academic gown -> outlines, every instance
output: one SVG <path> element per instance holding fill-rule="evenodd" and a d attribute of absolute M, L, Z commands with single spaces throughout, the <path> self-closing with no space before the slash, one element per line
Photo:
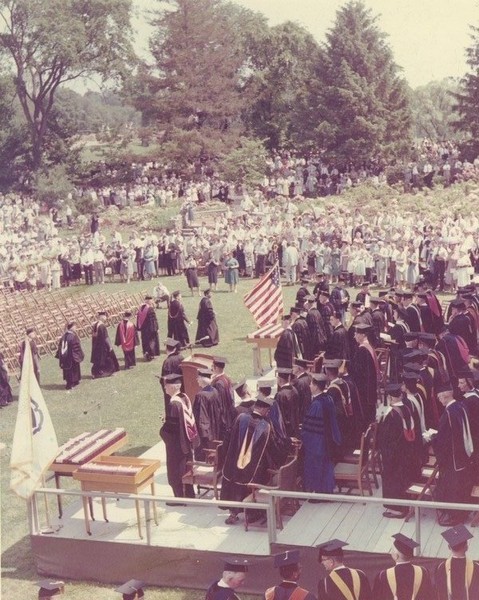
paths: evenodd
<path fill-rule="evenodd" d="M 359 576 L 360 587 L 359 588 L 359 594 L 356 600 L 371 600 L 371 590 L 369 582 L 364 572 L 360 570 L 342 566 L 335 569 L 335 573 L 340 577 L 352 594 L 354 590 L 352 572 L 356 572 Z M 345 597 L 331 577 L 329 573 L 325 578 L 319 581 L 318 588 L 318 600 L 344 600 Z"/>
<path fill-rule="evenodd" d="M 286 328 L 281 333 L 274 353 L 274 357 L 277 367 L 282 368 L 292 368 L 293 362 L 293 358 L 297 357 L 299 349 L 295 336 L 291 328 Z"/>
<path fill-rule="evenodd" d="M 398 564 L 390 569 L 381 571 L 375 578 L 372 597 L 379 600 L 411 600 L 414 587 L 414 567 L 410 561 Z M 430 576 L 428 570 L 423 567 L 416 567 L 422 571 L 422 575 L 421 584 L 414 600 L 433 600 L 433 589 Z M 396 581 L 397 589 L 397 594 L 393 596 L 388 580 L 388 571 L 392 571 Z"/>
<path fill-rule="evenodd" d="M 72 331 L 66 331 L 61 338 L 56 356 L 59 360 L 59 365 L 63 372 L 63 379 L 67 382 L 67 387 L 71 387 L 76 385 L 80 382 L 81 378 L 80 363 L 84 360 L 84 355 L 78 335 Z"/>
<path fill-rule="evenodd" d="M 125 364 L 125 369 L 136 365 L 135 347 L 139 344 L 138 334 L 134 325 L 129 320 L 122 320 L 118 325 L 116 330 L 115 341 L 115 346 L 121 346 L 124 354 Z"/>
<path fill-rule="evenodd" d="M 374 422 L 376 415 L 377 391 L 377 372 L 375 363 L 368 348 L 364 346 L 358 346 L 356 353 L 351 361 L 350 374 L 354 381 L 358 390 L 359 398 L 363 408 L 363 413 L 367 423 Z"/>
<path fill-rule="evenodd" d="M 219 439 L 223 440 L 228 439 L 234 422 L 236 417 L 234 394 L 232 382 L 230 378 L 225 374 L 223 373 L 214 377 L 212 381 L 212 386 L 217 390 L 220 402 L 221 411 L 220 414 L 220 435 Z"/>
<path fill-rule="evenodd" d="M 280 411 L 284 425 L 285 435 L 288 437 L 298 437 L 299 433 L 301 418 L 299 399 L 297 390 L 290 384 L 286 384 L 279 388 L 274 399 Z"/>
<path fill-rule="evenodd" d="M 265 600 L 289 600 L 294 592 L 300 588 L 300 587 L 297 583 L 289 581 L 282 581 L 280 585 L 270 588 L 266 591 L 264 596 Z M 316 600 L 315 596 L 311 593 L 304 589 L 304 595 L 303 600 Z"/>
<path fill-rule="evenodd" d="M 143 304 L 140 309 L 137 315 L 137 330 L 141 333 L 142 350 L 145 357 L 149 360 L 156 356 L 160 356 L 160 350 L 158 330 L 159 328 L 157 319 L 155 309 L 149 305 Z"/>
<path fill-rule="evenodd" d="M 179 341 L 181 349 L 185 347 L 189 344 L 189 336 L 186 323 L 187 324 L 188 320 L 182 303 L 177 300 L 171 300 L 168 309 L 167 332 L 168 337 Z"/>
<path fill-rule="evenodd" d="M 391 406 L 384 418 L 379 422 L 378 427 L 377 443 L 381 456 L 383 469 L 382 474 L 382 492 L 383 498 L 391 498 L 404 499 L 406 490 L 412 482 L 417 462 L 415 443 L 415 439 L 407 440 L 404 432 L 403 417 L 408 428 L 410 427 L 412 414 L 408 407 L 404 405 L 397 405 L 394 410 Z M 384 506 L 393 510 L 401 511 L 405 508 L 389 504 Z"/>
<path fill-rule="evenodd" d="M 119 370 L 119 365 L 110 340 L 106 326 L 100 320 L 93 324 L 92 333 L 92 338 L 91 361 L 92 365 L 91 372 L 94 378 L 98 378 L 111 376 L 115 372 Z"/>
<path fill-rule="evenodd" d="M 420 312 L 418 307 L 414 304 L 410 304 L 406 309 L 406 317 L 405 319 L 410 328 L 410 332 L 419 332 L 422 330 L 421 327 Z"/>
<path fill-rule="evenodd" d="M 335 485 L 334 470 L 334 463 L 335 455 L 341 444 L 341 437 L 336 418 L 335 408 L 332 398 L 326 393 L 322 393 L 313 398 L 309 409 L 305 416 L 301 436 L 303 444 L 304 459 L 303 485 L 306 492 L 327 493 L 333 493 Z"/>
<path fill-rule="evenodd" d="M 324 358 L 327 359 L 335 359 L 350 360 L 350 353 L 348 332 L 343 325 L 338 325 L 333 331 L 331 336 L 327 342 Z"/>
<path fill-rule="evenodd" d="M 342 440 L 342 453 L 345 454 L 354 450 L 359 447 L 360 438 L 363 431 L 363 421 L 362 414 L 357 414 L 358 406 L 354 406 L 350 392 L 350 386 L 341 378 L 337 378 L 330 383 L 327 392 L 332 398 L 335 406 L 337 420 Z"/>
<path fill-rule="evenodd" d="M 311 334 L 306 320 L 305 318 L 300 316 L 294 322 L 291 327 L 296 337 L 301 354 L 302 358 L 308 360 L 312 360 L 314 357 L 313 343 L 311 338 Z"/>
<path fill-rule="evenodd" d="M 477 354 L 477 331 L 473 325 L 472 320 L 464 313 L 459 313 L 452 317 L 448 324 L 449 332 L 454 335 L 459 336 L 466 342 L 470 354 L 476 356 Z"/>
<path fill-rule="evenodd" d="M 165 404 L 165 415 L 168 415 L 169 405 L 171 397 L 166 393 L 165 386 L 162 378 L 166 375 L 175 374 L 182 375 L 181 364 L 184 358 L 177 348 L 174 352 L 169 354 L 165 359 L 162 365 L 161 372 L 161 376 L 160 383 L 163 391 Z"/>
<path fill-rule="evenodd" d="M 310 384 L 311 378 L 308 373 L 305 372 L 296 377 L 292 384 L 296 391 L 298 396 L 299 418 L 300 425 L 303 423 L 305 415 L 311 403 L 311 395 Z"/>
<path fill-rule="evenodd" d="M 437 567 L 435 575 L 435 580 L 436 596 L 437 600 L 471 600 L 479 597 L 479 563 L 473 561 L 473 573 L 470 585 L 466 584 L 466 578 L 465 574 L 466 568 L 466 560 L 471 560 L 461 557 L 451 557 L 450 569 L 451 573 L 451 595 L 448 594 L 446 567 L 446 561 L 441 562 Z"/>
<path fill-rule="evenodd" d="M 211 584 L 207 590 L 205 597 L 205 600 L 240 600 L 238 596 L 237 596 L 232 588 L 226 587 L 218 586 L 219 581 L 215 581 L 215 582 Z"/>
<path fill-rule="evenodd" d="M 276 469 L 285 463 L 290 447 L 290 440 L 276 435 L 273 427 L 269 421 L 253 410 L 253 412 L 240 414 L 235 420 L 223 468 L 223 477 L 221 495 L 221 500 L 243 500 L 249 493 L 248 483 L 268 484 L 269 479 L 268 469 Z"/>
<path fill-rule="evenodd" d="M 213 306 L 210 298 L 203 297 L 200 302 L 199 308 L 197 316 L 198 324 L 197 332 L 195 337 L 196 343 L 200 343 L 203 347 L 211 347 L 217 345 L 219 342 L 219 333 L 214 310 L 213 311 Z"/>
<path fill-rule="evenodd" d="M 446 408 L 439 422 L 437 435 L 432 440 L 433 446 L 439 467 L 439 475 L 436 487 L 436 500 L 454 503 L 465 503 L 469 500 L 472 484 L 472 458 L 468 455 L 464 438 L 464 425 L 467 414 L 465 407 L 459 402 L 453 401 Z M 442 511 L 453 518 L 457 517 L 463 519 L 467 516 L 464 511 Z"/>
<path fill-rule="evenodd" d="M 466 409 L 470 425 L 471 434 L 474 446 L 472 476 L 473 474 L 473 484 L 479 484 L 479 391 L 475 389 L 465 393 L 462 402 Z"/>
<path fill-rule="evenodd" d="M 317 308 L 311 308 L 308 312 L 306 318 L 310 333 L 312 344 L 312 348 L 313 358 L 323 350 L 324 350 L 327 339 L 326 328 L 323 317 Z"/>
<path fill-rule="evenodd" d="M 192 460 L 193 456 L 193 450 L 197 447 L 199 440 L 197 436 L 192 442 L 187 436 L 184 419 L 184 414 L 180 402 L 173 400 L 170 404 L 170 408 L 165 421 L 160 430 L 160 435 L 165 444 L 166 452 L 167 479 L 176 497 L 195 497 L 194 489 L 192 485 L 185 485 L 183 488 L 182 478 L 187 469 L 187 462 Z"/>
<path fill-rule="evenodd" d="M 205 460 L 205 449 L 211 447 L 211 441 L 220 440 L 221 418 L 221 402 L 217 390 L 210 385 L 208 385 L 197 393 L 193 405 L 193 411 L 200 440 L 200 445 L 195 451 L 195 458 L 200 461 Z"/>
<path fill-rule="evenodd" d="M 468 347 L 461 338 L 450 333 L 445 333 L 434 348 L 444 356 L 447 370 L 452 384 L 456 386 L 460 372 L 465 370 L 468 367 L 469 361 Z"/>

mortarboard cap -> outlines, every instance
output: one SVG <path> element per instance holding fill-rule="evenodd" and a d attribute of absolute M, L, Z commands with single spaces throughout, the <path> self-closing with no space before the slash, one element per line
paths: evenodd
<path fill-rule="evenodd" d="M 312 373 L 311 376 L 312 381 L 319 383 L 323 382 L 328 381 L 328 380 L 327 376 L 323 373 Z"/>
<path fill-rule="evenodd" d="M 402 554 L 406 556 L 413 556 L 415 548 L 419 546 L 417 542 L 401 533 L 397 533 L 392 536 L 394 539 L 394 545 L 397 549 Z"/>
<path fill-rule="evenodd" d="M 439 382 L 436 387 L 436 390 L 435 390 L 437 394 L 447 392 L 452 392 L 452 387 L 450 381 L 446 381 L 448 382 Z"/>
<path fill-rule="evenodd" d="M 457 377 L 460 379 L 472 379 L 473 377 L 473 371 L 468 367 L 470 366 L 466 365 L 464 367 L 460 369 L 457 373 Z"/>
<path fill-rule="evenodd" d="M 132 312 L 130 311 L 125 311 L 123 316 L 125 317 L 123 318 L 128 318 L 132 316 Z"/>
<path fill-rule="evenodd" d="M 311 361 L 305 360 L 307 359 L 298 358 L 294 358 L 293 360 L 293 364 L 295 365 L 306 369 L 312 365 Z"/>
<path fill-rule="evenodd" d="M 381 303 L 383 301 L 381 297 L 377 296 L 371 296 L 369 300 L 370 300 L 370 303 L 377 304 Z"/>
<path fill-rule="evenodd" d="M 228 359 L 224 357 L 218 356 L 214 356 L 213 359 L 213 365 L 218 365 L 216 366 L 224 367 L 227 363 L 228 365 Z"/>
<path fill-rule="evenodd" d="M 198 375 L 202 377 L 204 377 L 211 378 L 213 374 L 211 370 L 205 367 L 201 367 L 199 368 L 198 369 Z"/>
<path fill-rule="evenodd" d="M 418 339 L 418 336 L 419 332 L 408 332 L 404 333 L 404 340 L 407 342 L 413 341 Z"/>
<path fill-rule="evenodd" d="M 326 368 L 340 368 L 344 360 L 340 359 L 324 359 L 323 363 L 323 367 Z"/>
<path fill-rule="evenodd" d="M 364 280 L 360 287 L 365 287 L 370 285 L 370 281 L 366 280 L 365 282 Z"/>
<path fill-rule="evenodd" d="M 257 389 L 262 389 L 271 388 L 275 386 L 277 382 L 273 379 L 264 377 L 257 380 Z"/>
<path fill-rule="evenodd" d="M 57 580 L 43 580 L 35 584 L 39 587 L 38 598 L 50 598 L 57 595 L 63 594 L 65 585 L 63 581 Z"/>
<path fill-rule="evenodd" d="M 285 314 L 282 316 L 282 320 L 289 320 L 287 321 L 291 320 L 291 315 L 289 314 Z"/>
<path fill-rule="evenodd" d="M 450 304 L 451 306 L 459 310 L 461 309 L 465 309 L 466 307 L 464 300 L 461 298 L 457 298 L 453 300 L 452 300 Z"/>
<path fill-rule="evenodd" d="M 378 297 L 382 299 L 390 294 L 390 291 L 388 290 L 379 290 L 378 293 Z"/>
<path fill-rule="evenodd" d="M 417 339 L 426 343 L 432 342 L 436 343 L 436 335 L 433 333 L 423 333 L 421 332 L 417 334 Z"/>
<path fill-rule="evenodd" d="M 123 600 L 135 600 L 144 597 L 143 588 L 145 585 L 145 583 L 139 580 L 133 579 L 127 582 L 114 590 L 117 592 L 123 594 Z"/>
<path fill-rule="evenodd" d="M 400 297 L 407 299 L 412 299 L 414 295 L 412 292 L 408 291 L 404 291 L 400 293 Z M 397 295 L 399 295 L 398 293 Z"/>
<path fill-rule="evenodd" d="M 146 300 L 151 300 L 154 298 L 150 295 L 147 295 L 143 298 Z"/>
<path fill-rule="evenodd" d="M 354 324 L 355 333 L 356 332 L 366 334 L 370 332 L 372 329 L 371 325 L 367 323 L 361 322 Z"/>
<path fill-rule="evenodd" d="M 165 342 L 165 346 L 171 348 L 176 348 L 180 343 L 179 341 L 172 338 L 166 338 Z"/>
<path fill-rule="evenodd" d="M 292 373 L 292 369 L 290 368 L 281 367 L 276 369 L 276 374 L 279 376 L 290 376 Z"/>
<path fill-rule="evenodd" d="M 173 298 L 177 298 L 181 293 L 180 290 L 176 290 L 172 292 L 172 296 Z"/>
<path fill-rule="evenodd" d="M 246 379 L 244 378 L 233 384 L 233 389 L 236 391 L 241 390 L 241 389 L 246 383 Z"/>
<path fill-rule="evenodd" d="M 291 308 L 290 311 L 291 314 L 300 314 L 301 312 L 301 308 L 295 306 Z"/>
<path fill-rule="evenodd" d="M 300 550 L 291 550 L 274 556 L 274 567 L 277 568 L 293 565 L 298 565 L 300 558 Z"/>
<path fill-rule="evenodd" d="M 394 397 L 400 397 L 402 393 L 402 388 L 401 384 L 391 383 L 392 384 L 387 384 L 385 387 L 385 391 L 387 395 Z"/>
<path fill-rule="evenodd" d="M 313 295 L 309 295 L 305 297 L 304 300 L 310 302 L 314 302 L 316 301 L 316 297 Z"/>
<path fill-rule="evenodd" d="M 344 547 L 350 544 L 337 539 L 333 539 L 333 540 L 320 544 L 316 546 L 319 551 L 319 558 L 326 557 L 335 557 L 333 556 L 342 557 L 343 555 L 343 547 Z"/>
<path fill-rule="evenodd" d="M 248 572 L 248 567 L 250 563 L 247 559 L 239 558 L 230 558 L 224 561 L 224 571 L 241 572 Z"/>
<path fill-rule="evenodd" d="M 453 549 L 463 544 L 473 537 L 473 536 L 469 531 L 463 524 L 460 524 L 441 533 L 441 534 L 448 544 L 452 550 Z"/>
<path fill-rule="evenodd" d="M 26 335 L 28 335 L 36 330 L 35 329 L 34 327 L 29 327 L 27 328 L 26 329 Z"/>
<path fill-rule="evenodd" d="M 163 377 L 163 382 L 170 384 L 182 383 L 182 374 L 172 373 L 164 376 Z"/>
<path fill-rule="evenodd" d="M 107 316 L 107 312 L 102 310 L 103 311 L 99 311 L 98 314 L 97 312 L 98 316 Z"/>
<path fill-rule="evenodd" d="M 330 292 L 326 290 L 321 290 L 323 289 L 319 290 L 319 295 L 324 295 L 322 296 L 330 297 Z"/>
<path fill-rule="evenodd" d="M 354 308 L 359 308 L 364 305 L 363 304 L 363 303 L 359 301 L 354 301 L 349 305 L 352 306 Z"/>

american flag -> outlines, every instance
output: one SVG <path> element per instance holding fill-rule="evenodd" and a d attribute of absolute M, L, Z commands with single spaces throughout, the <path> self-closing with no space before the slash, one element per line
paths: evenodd
<path fill-rule="evenodd" d="M 251 312 L 257 324 L 261 327 L 276 322 L 284 310 L 283 297 L 280 279 L 280 274 L 279 265 L 277 262 L 260 280 L 249 293 L 244 296 L 244 301 L 245 305 Z"/>

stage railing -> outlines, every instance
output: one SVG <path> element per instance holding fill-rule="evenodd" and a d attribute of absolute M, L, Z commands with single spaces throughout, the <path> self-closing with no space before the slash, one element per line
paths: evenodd
<path fill-rule="evenodd" d="M 28 504 L 30 531 L 32 535 L 41 533 L 39 514 L 39 501 L 37 496 L 43 495 L 45 499 L 45 511 L 47 523 L 49 525 L 49 510 L 47 500 L 48 495 L 58 496 L 89 497 L 121 500 L 140 501 L 144 508 L 146 533 L 146 544 L 151 545 L 151 502 L 164 503 L 179 502 L 188 506 L 200 506 L 224 508 L 235 508 L 261 510 L 265 510 L 267 517 L 267 530 L 268 540 L 270 545 L 277 542 L 276 503 L 282 499 L 307 500 L 311 499 L 337 503 L 380 505 L 387 503 L 414 509 L 415 519 L 415 539 L 419 545 L 415 555 L 422 555 L 421 534 L 421 509 L 450 510 L 469 512 L 479 511 L 479 504 L 451 503 L 421 500 L 398 499 L 340 494 L 319 494 L 296 491 L 270 490 L 263 490 L 269 501 L 264 503 L 229 501 L 216 500 L 207 498 L 177 498 L 169 496 L 142 494 L 127 494 L 107 492 L 83 492 L 79 490 L 68 490 L 52 488 L 38 488 Z"/>

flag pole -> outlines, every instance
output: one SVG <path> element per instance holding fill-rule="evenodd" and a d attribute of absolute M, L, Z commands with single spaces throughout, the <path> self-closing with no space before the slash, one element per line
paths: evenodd
<path fill-rule="evenodd" d="M 49 506 L 47 494 L 45 491 L 43 494 L 44 498 L 45 510 L 47 527 L 51 530 L 53 531 L 51 523 Z M 42 478 L 42 487 L 46 489 L 46 483 L 45 476 L 43 473 Z"/>

